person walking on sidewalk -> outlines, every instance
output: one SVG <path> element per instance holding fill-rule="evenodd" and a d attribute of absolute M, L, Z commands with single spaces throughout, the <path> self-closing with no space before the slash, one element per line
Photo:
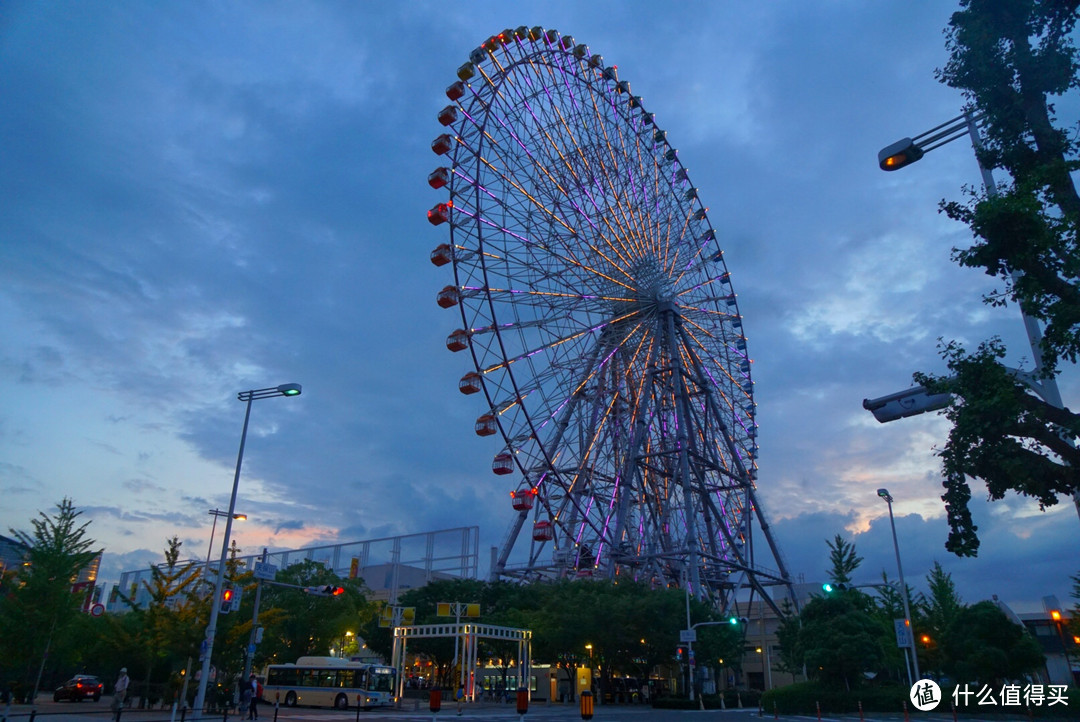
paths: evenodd
<path fill-rule="evenodd" d="M 118 678 L 114 686 L 114 696 L 112 706 L 112 710 L 118 710 L 122 708 L 125 702 L 129 685 L 129 680 L 126 667 L 120 669 Z"/>

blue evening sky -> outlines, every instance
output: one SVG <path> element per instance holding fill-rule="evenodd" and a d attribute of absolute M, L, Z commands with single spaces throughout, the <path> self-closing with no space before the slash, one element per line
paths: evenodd
<path fill-rule="evenodd" d="M 828 539 L 843 532 L 865 558 L 861 582 L 896 573 L 886 507 L 874 494 L 883 485 L 893 493 L 907 581 L 918 587 L 935 559 L 951 571 L 966 602 L 998 595 L 1018 609 L 1038 609 L 1045 593 L 1066 600 L 1080 545 L 1080 521 L 1071 502 L 1046 511 L 1018 496 L 987 505 L 984 486 L 975 484 L 973 509 L 984 545 L 976 560 L 947 554 L 939 468 L 932 449 L 946 438 L 945 420 L 931 415 L 880 426 L 861 406 L 862 399 L 904 389 L 916 370 L 940 371 L 939 336 L 974 344 L 997 333 L 1012 345 L 1010 363 L 1022 365 L 1029 354 L 1016 308 L 992 309 L 979 302 L 993 280 L 950 263 L 950 248 L 967 243 L 968 230 L 936 212 L 940 199 L 957 199 L 980 179 L 969 142 L 961 139 L 897 174 L 877 170 L 877 150 L 959 114 L 963 97 L 933 78 L 946 59 L 943 32 L 955 3 L 902 1 L 532 2 L 8 2 L 0 3 L 0 384 L 0 532 L 30 529 L 30 520 L 69 495 L 105 551 L 102 579 L 161 560 L 167 537 L 178 535 L 189 557 L 205 556 L 212 507 L 227 508 L 243 414 L 235 392 L 293 381 L 304 384 L 303 396 L 256 403 L 237 508 L 251 517 L 235 531 L 246 553 L 479 524 L 481 573 L 510 520 L 509 479 L 490 473 L 499 442 L 472 433 L 481 402 L 456 391 L 467 360 L 443 347 L 459 318 L 435 305 L 435 293 L 453 279 L 427 256 L 448 234 L 427 224 L 425 211 L 446 196 L 424 182 L 438 161 L 429 148 L 456 69 L 483 39 L 508 27 L 540 25 L 572 35 L 619 68 L 679 150 L 723 243 L 754 361 L 760 432 L 760 493 L 792 572 L 810 582 L 824 577 Z M 1060 379 L 1066 406 L 1077 404 L 1077 373 L 1070 366 Z"/>

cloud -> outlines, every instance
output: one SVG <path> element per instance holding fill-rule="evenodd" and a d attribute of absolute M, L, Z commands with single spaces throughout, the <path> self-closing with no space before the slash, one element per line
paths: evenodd
<path fill-rule="evenodd" d="M 253 403 L 235 505 L 250 516 L 232 534 L 244 550 L 291 548 L 478 524 L 482 573 L 511 520 L 508 493 L 517 483 L 490 472 L 501 443 L 472 433 L 483 403 L 456 390 L 471 362 L 443 345 L 461 317 L 434 305 L 434 295 L 453 275 L 427 258 L 446 233 L 427 224 L 423 212 L 444 196 L 423 182 L 440 160 L 429 151 L 447 86 L 474 46 L 505 27 L 541 23 L 575 35 L 631 82 L 685 161 L 725 249 L 752 353 L 761 449 L 760 496 L 797 574 L 820 574 L 825 540 L 838 531 L 854 536 L 875 565 L 888 569 L 890 545 L 875 488 L 891 489 L 913 576 L 922 575 L 945 541 L 935 447 L 944 441 L 947 427 L 933 415 L 880 426 L 861 407 L 862 400 L 908 387 L 915 370 L 941 371 L 935 339 L 1004 337 L 1018 363 L 1026 341 L 1013 309 L 988 309 L 977 299 L 993 284 L 949 261 L 949 249 L 966 243 L 968 231 L 936 213 L 937 203 L 979 180 L 970 149 L 958 142 L 902 173 L 881 174 L 874 158 L 879 147 L 956 115 L 963 99 L 931 75 L 946 59 L 941 33 L 952 8 L 921 4 L 682 4 L 658 13 L 615 3 L 478 3 L 467 13 L 447 13 L 439 3 L 271 6 L 243 1 L 227 5 L 150 7 L 125 2 L 100 8 L 18 4 L 6 9 L 0 66 L 4 214 L 0 214 L 0 369 L 7 401 L 0 410 L 0 523 L 18 528 L 67 494 L 81 504 L 106 552 L 102 579 L 153 560 L 175 532 L 195 558 L 204 558 L 211 531 L 206 510 L 229 508 L 245 410 L 236 392 L 294 381 L 304 384 L 302 397 Z M 1031 572 L 1030 587 L 1057 588 L 1051 548 L 1077 531 L 1060 509 L 1043 516 L 1011 501 L 979 511 L 986 562 L 955 564 L 972 590 L 989 589 L 994 563 Z M 1067 400 L 1080 390 L 1071 367 L 1061 378 Z"/>

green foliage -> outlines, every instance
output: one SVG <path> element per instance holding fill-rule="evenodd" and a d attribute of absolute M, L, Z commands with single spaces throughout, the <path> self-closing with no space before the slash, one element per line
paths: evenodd
<path fill-rule="evenodd" d="M 641 584 L 625 581 L 564 580 L 523 586 L 503 582 L 485 583 L 472 580 L 439 580 L 401 595 L 399 605 L 416 607 L 416 624 L 446 622 L 448 618 L 435 616 L 438 602 L 480 602 L 482 622 L 533 630 L 533 657 L 569 668 L 589 664 L 600 669 L 601 680 L 610 680 L 613 674 L 644 676 L 658 665 L 671 662 L 679 642 L 679 630 L 686 627 L 686 599 L 683 591 L 671 589 L 652 590 Z M 691 599 L 690 610 L 693 623 L 713 621 L 725 623 L 699 627 L 695 651 L 699 667 L 718 665 L 721 658 L 728 667 L 737 666 L 741 657 L 744 629 L 721 621 L 712 607 Z M 427 656 L 441 675 L 448 675 L 453 654 L 453 639 L 433 639 L 411 642 L 409 649 Z M 363 632 L 370 646 L 380 653 L 389 655 L 389 629 L 379 629 L 373 621 Z M 516 652 L 516 645 L 490 643 L 481 645 L 481 660 L 509 660 Z"/>
<path fill-rule="evenodd" d="M 65 497 L 56 507 L 56 512 L 50 516 L 42 512 L 32 522 L 33 534 L 11 529 L 13 536 L 28 547 L 25 565 L 18 570 L 13 583 L 7 586 L 8 592 L 0 600 L 0 670 L 12 681 L 19 681 L 26 690 L 35 689 L 38 683 L 38 673 L 47 661 L 50 668 L 78 657 L 77 642 L 72 633 L 83 615 L 78 611 L 84 596 L 72 592 L 72 585 L 80 571 L 88 565 L 99 552 L 93 549 L 95 542 L 86 535 L 89 522 L 78 523 L 82 512 L 76 510 L 71 500 Z"/>
<path fill-rule="evenodd" d="M 1000 279 L 1005 285 L 983 299 L 992 306 L 1013 302 L 1045 326 L 1040 348 L 1043 379 L 1054 376 L 1061 360 L 1075 362 L 1080 352 L 1080 254 L 1078 248 L 1080 200 L 1070 174 L 1080 166 L 1078 136 L 1058 126 L 1050 100 L 1080 86 L 1073 30 L 1077 19 L 1075 2 L 1041 2 L 1037 0 L 961 0 L 961 10 L 953 14 L 946 33 L 950 60 L 937 74 L 941 81 L 962 91 L 983 118 L 986 140 L 978 155 L 983 166 L 1009 173 L 998 196 L 972 193 L 967 203 L 942 203 L 942 212 L 970 227 L 974 241 L 968 249 L 954 249 L 954 261 Z M 953 402 L 944 413 L 953 424 L 946 444 L 938 451 L 943 463 L 946 508 L 950 532 L 946 548 L 958 555 L 975 556 L 980 542 L 968 506 L 971 494 L 968 477 L 984 479 L 992 499 L 1000 499 L 1009 489 L 1033 497 L 1045 508 L 1080 489 L 1077 453 L 1063 439 L 1080 433 L 1080 417 L 1044 401 L 1001 364 L 1005 348 L 995 338 L 969 353 L 956 342 L 945 343 L 941 349 L 950 373 L 945 377 L 916 374 L 914 379 L 932 392 L 952 392 Z"/>
<path fill-rule="evenodd" d="M 841 535 L 837 534 L 833 540 L 826 542 L 830 550 L 830 558 L 831 566 L 829 574 L 830 581 L 835 585 L 850 584 L 852 580 L 852 575 L 864 559 L 856 554 L 854 545 L 844 539 Z"/>
<path fill-rule="evenodd" d="M 329 585 L 342 586 L 346 593 L 335 597 L 322 597 L 306 594 L 297 589 L 267 585 L 262 586 L 259 623 L 264 629 L 263 640 L 257 651 L 254 668 L 258 669 L 268 663 L 294 662 L 303 655 L 328 655 L 330 648 L 338 648 L 349 630 L 359 635 L 375 617 L 377 607 L 366 600 L 361 579 L 342 579 L 319 562 L 304 560 L 279 571 L 276 577 L 277 582 L 305 587 Z M 226 645 L 235 651 L 235 659 L 228 668 L 240 672 L 242 665 L 242 652 L 250 637 L 255 593 L 255 579 L 250 571 L 236 577 L 236 582 L 244 586 L 240 609 L 228 615 L 230 627 L 226 633 Z"/>
<path fill-rule="evenodd" d="M 925 642 L 917 637 L 916 642 L 920 658 L 920 669 L 925 672 L 942 674 L 947 663 L 942 645 L 946 632 L 966 606 L 961 600 L 950 574 L 945 572 L 936 560 L 933 568 L 926 578 L 930 594 L 925 598 L 922 606 L 925 617 L 925 630 L 929 640 Z"/>
<path fill-rule="evenodd" d="M 943 645 L 945 656 L 945 672 L 953 679 L 967 682 L 996 683 L 1022 678 L 1026 674 L 1041 668 L 1045 663 L 1045 658 L 1035 640 L 1021 626 L 1014 624 L 993 602 L 983 601 L 961 610 L 943 634 Z"/>
<path fill-rule="evenodd" d="M 801 616 L 802 623 L 797 648 L 811 678 L 849 689 L 865 682 L 864 672 L 878 672 L 886 659 L 881 626 L 865 608 L 865 596 L 853 589 L 833 595 L 813 599 L 804 606 Z"/>
<path fill-rule="evenodd" d="M 838 534 L 827 542 L 831 567 L 829 576 L 835 589 L 824 596 L 812 598 L 802 609 L 798 617 L 789 617 L 781 621 L 777 631 L 783 667 L 790 672 L 805 671 L 810 678 L 849 689 L 865 682 L 864 672 L 876 673 L 888 662 L 886 648 L 883 642 L 885 621 L 880 615 L 872 598 L 849 585 L 862 560 L 853 545 Z M 891 631 L 891 619 L 887 625 Z"/>
<path fill-rule="evenodd" d="M 953 425 L 948 442 L 939 452 L 945 477 L 945 500 L 950 528 L 946 549 L 962 556 L 976 556 L 979 540 L 968 507 L 971 492 L 966 477 L 975 476 L 984 479 L 991 499 L 998 500 L 1011 490 L 1035 498 L 1043 508 L 1056 504 L 1059 495 L 1067 495 L 1080 486 L 1080 453 L 1066 442 L 1066 437 L 1080 435 L 1080 418 L 1065 410 L 1055 408 L 1038 398 L 1000 362 L 1007 350 L 995 339 L 979 345 L 977 352 L 968 353 L 955 342 L 945 343 L 943 353 L 953 377 L 945 378 L 916 374 L 914 378 L 932 393 L 952 391 L 955 400 L 944 412 Z"/>

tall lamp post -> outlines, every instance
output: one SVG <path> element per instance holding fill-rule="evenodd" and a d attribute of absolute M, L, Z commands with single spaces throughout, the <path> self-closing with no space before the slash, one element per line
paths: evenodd
<path fill-rule="evenodd" d="M 917 658 L 917 653 L 914 643 L 914 630 L 911 618 L 908 591 L 904 579 L 892 507 L 893 499 L 886 488 L 877 489 L 877 495 L 887 501 L 897 563 L 907 632 L 907 637 L 911 654 L 914 671 L 914 679 L 911 684 L 917 683 L 921 678 Z"/>
<path fill-rule="evenodd" d="M 207 512 L 214 517 L 206 562 L 204 568 L 203 580 L 205 581 L 209 575 L 209 565 L 212 552 L 213 540 L 215 534 L 217 519 L 221 517 L 225 517 L 229 516 L 228 512 L 222 511 L 218 509 L 212 509 Z M 233 513 L 231 519 L 239 521 L 243 521 L 247 519 L 247 515 L 242 513 Z"/>
<path fill-rule="evenodd" d="M 227 559 L 228 549 L 242 463 L 252 404 L 253 400 L 284 396 L 297 396 L 301 394 L 301 384 L 289 383 L 274 387 L 247 391 L 238 393 L 237 399 L 246 403 L 245 416 L 232 488 L 229 508 L 226 514 L 225 540 L 223 545 L 210 608 L 210 617 L 205 640 L 199 685 L 194 704 L 196 715 L 202 715 L 205 705 L 205 695 L 210 673 L 212 653 L 216 634 L 216 625 L 219 615 L 220 601 Z"/>
<path fill-rule="evenodd" d="M 970 137 L 987 195 L 991 198 L 998 197 L 998 190 L 990 169 L 984 167 L 978 156 L 982 141 L 978 123 L 984 115 L 970 110 L 913 138 L 904 138 L 882 149 L 878 154 L 879 167 L 886 171 L 894 171 L 918 161 L 929 151 L 945 145 L 966 135 Z M 1034 369 L 1029 373 L 1017 372 L 1017 377 L 1050 405 L 1058 409 L 1064 408 L 1055 376 L 1042 377 L 1043 361 L 1041 345 L 1042 333 L 1038 320 L 1026 314 L 1021 306 L 1021 314 L 1031 349 Z M 1080 490 L 1073 494 L 1074 505 L 1080 516 Z M 1022 274 L 1013 269 L 1010 274 L 1014 287 Z M 941 408 L 944 403 L 930 408 L 923 408 L 915 413 Z M 864 407 L 872 410 L 864 401 Z M 880 402 L 891 397 L 883 397 Z"/>

